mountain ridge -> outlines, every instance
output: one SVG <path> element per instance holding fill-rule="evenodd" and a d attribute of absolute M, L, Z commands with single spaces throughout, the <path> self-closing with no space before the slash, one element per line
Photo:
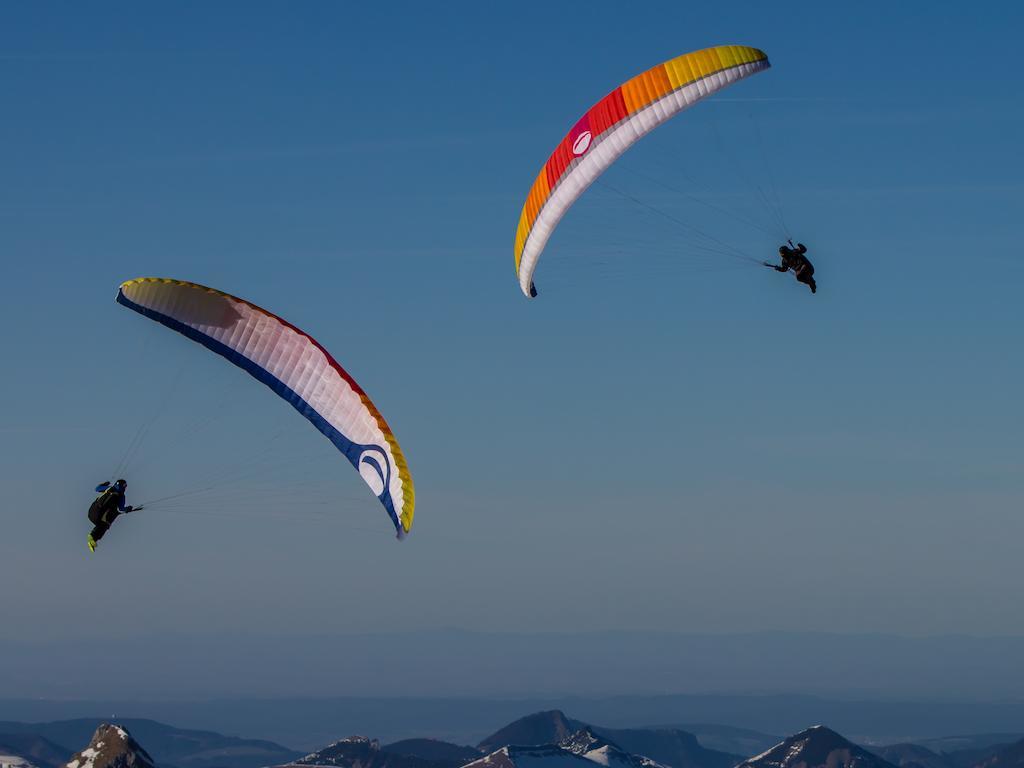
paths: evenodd
<path fill-rule="evenodd" d="M 791 736 L 764 752 L 741 762 L 736 768 L 895 768 L 891 763 L 846 739 L 838 733 L 823 725 L 815 725 Z"/>
<path fill-rule="evenodd" d="M 155 763 L 148 753 L 138 744 L 128 731 L 119 725 L 100 723 L 86 747 L 73 755 L 64 768 L 156 768 Z"/>
<path fill-rule="evenodd" d="M 226 736 L 214 731 L 178 728 L 158 721 L 142 718 L 126 718 L 118 720 L 121 726 L 147 745 L 158 765 L 179 768 L 261 768 L 266 765 L 282 762 L 298 757 L 301 753 L 270 741 Z M 33 735 L 47 740 L 65 751 L 65 756 L 72 752 L 66 745 L 89 741 L 98 726 L 107 722 L 102 718 L 77 718 L 73 719 L 36 723 L 26 723 L 10 721 L 0 722 L 0 732 L 22 737 Z"/>

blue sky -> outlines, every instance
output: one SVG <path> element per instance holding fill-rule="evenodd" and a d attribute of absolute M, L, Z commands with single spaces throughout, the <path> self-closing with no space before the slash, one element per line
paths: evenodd
<path fill-rule="evenodd" d="M 1023 119 L 1016 34 L 1024 18 L 1017 4 L 592 4 L 5 4 L 0 7 L 0 244 L 8 286 L 0 309 L 7 365 L 0 384 L 5 571 L 19 575 L 2 587 L 3 637 L 49 637 L 71 626 L 98 637 L 144 632 L 222 633 L 433 629 L 573 631 L 639 628 L 708 633 L 756 629 L 1024 634 L 1019 602 L 1023 525 L 1020 217 Z M 775 185 L 791 232 L 810 246 L 821 288 L 813 298 L 784 276 L 694 252 L 692 236 L 596 185 L 566 218 L 538 266 L 539 300 L 527 303 L 513 278 L 512 243 L 520 207 L 539 166 L 582 111 L 629 76 L 685 51 L 722 43 L 752 44 L 769 52 L 774 68 L 681 116 L 631 151 L 606 180 L 760 257 L 773 258 L 779 242 L 644 180 L 651 176 L 749 216 L 763 215 L 742 173 Z M 356 475 L 309 426 L 242 373 L 113 304 L 119 281 L 141 275 L 171 276 L 212 285 L 264 305 L 318 337 L 373 397 L 401 440 L 417 484 L 417 527 L 402 545 Z M 95 557 L 84 550 L 91 486 L 111 473 L 137 429 L 157 416 L 128 472 L 132 501 L 177 493 L 237 470 L 244 478 L 181 508 L 121 520 Z"/>

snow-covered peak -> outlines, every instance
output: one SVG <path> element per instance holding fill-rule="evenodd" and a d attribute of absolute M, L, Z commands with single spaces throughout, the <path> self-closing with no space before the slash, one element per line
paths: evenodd
<path fill-rule="evenodd" d="M 892 768 L 886 761 L 853 744 L 837 733 L 820 724 L 792 736 L 768 750 L 741 763 L 739 768 Z"/>
<path fill-rule="evenodd" d="M 644 757 L 629 754 L 610 742 L 585 728 L 568 735 L 560 743 L 537 746 L 509 746 L 503 747 L 480 759 L 467 764 L 464 768 L 593 768 L 594 764 L 612 768 L 665 768 L 657 763 Z"/>
<path fill-rule="evenodd" d="M 154 768 L 154 762 L 148 754 L 131 736 L 127 730 L 119 726 L 103 723 L 96 730 L 88 746 L 80 752 L 74 755 L 65 768 Z"/>
<path fill-rule="evenodd" d="M 592 762 L 610 768 L 665 768 L 655 761 L 643 756 L 629 753 L 607 738 L 598 735 L 589 727 L 584 727 L 567 736 L 560 742 L 559 746 Z"/>
<path fill-rule="evenodd" d="M 602 739 L 595 735 L 589 727 L 584 727 L 568 735 L 559 742 L 559 746 L 578 755 L 584 755 L 589 752 L 602 747 L 607 746 L 610 742 Z"/>
<path fill-rule="evenodd" d="M 585 758 L 555 744 L 536 746 L 508 746 L 500 748 L 488 755 L 468 764 L 463 768 L 592 768 L 592 763 Z"/>
<path fill-rule="evenodd" d="M 346 768 L 369 768 L 379 761 L 380 745 L 378 740 L 359 735 L 354 735 L 336 741 L 324 748 L 295 761 L 297 765 L 342 766 Z"/>
<path fill-rule="evenodd" d="M 341 739 L 319 750 L 278 768 L 458 768 L 478 753 L 472 747 L 462 747 L 444 742 L 425 739 L 410 739 L 383 746 L 377 739 L 357 735 Z"/>

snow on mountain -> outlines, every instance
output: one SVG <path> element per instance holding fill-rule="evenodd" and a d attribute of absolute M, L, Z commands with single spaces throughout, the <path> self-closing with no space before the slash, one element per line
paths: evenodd
<path fill-rule="evenodd" d="M 505 746 L 475 761 L 469 763 L 463 768 L 593 768 L 593 761 L 555 744 L 530 746 Z"/>
<path fill-rule="evenodd" d="M 0 766 L 13 766 L 16 760 L 21 760 L 34 768 L 62 768 L 66 762 L 71 750 L 38 735 L 27 733 L 0 733 Z"/>
<path fill-rule="evenodd" d="M 12 755 L 0 754 L 0 768 L 36 768 L 33 764 L 24 758 L 16 755 Z"/>
<path fill-rule="evenodd" d="M 765 752 L 741 763 L 737 768 L 894 768 L 892 764 L 852 743 L 834 731 L 819 725 L 792 736 Z"/>
<path fill-rule="evenodd" d="M 289 765 L 296 766 L 331 766 L 335 768 L 450 768 L 461 765 L 468 760 L 444 758 L 432 759 L 413 754 L 403 754 L 383 749 L 378 740 L 360 736 L 352 736 L 335 742 L 324 748 L 299 759 Z"/>
<path fill-rule="evenodd" d="M 559 747 L 607 768 L 666 768 L 655 761 L 643 756 L 630 754 L 606 738 L 597 735 L 588 727 L 584 727 L 560 740 Z"/>
<path fill-rule="evenodd" d="M 566 736 L 557 743 L 561 748 L 592 761 L 604 765 L 609 765 L 613 762 L 629 762 L 630 756 L 609 740 L 598 736 L 588 727 L 584 727 Z"/>
<path fill-rule="evenodd" d="M 157 765 L 179 768 L 257 768 L 284 763 L 299 757 L 302 753 L 268 741 L 225 736 L 216 732 L 177 728 L 163 723 L 146 719 L 126 718 L 118 721 L 119 726 L 131 733 L 138 743 L 145 744 L 147 752 Z M 95 718 L 78 718 L 70 720 L 36 723 L 0 721 L 0 754 L 20 755 L 39 768 L 63 768 L 74 749 L 63 745 L 81 745 L 89 740 L 103 720 Z"/>
<path fill-rule="evenodd" d="M 731 768 L 743 759 L 742 755 L 732 754 L 714 749 L 706 748 L 693 733 L 676 728 L 614 729 L 593 726 L 593 730 L 598 735 L 606 738 L 623 750 L 634 755 L 641 755 L 671 768 Z"/>
<path fill-rule="evenodd" d="M 87 748 L 75 754 L 67 764 L 65 768 L 155 768 L 153 760 L 148 754 L 131 736 L 124 728 L 103 722 L 96 730 Z"/>
<path fill-rule="evenodd" d="M 532 714 L 510 723 L 482 741 L 479 748 L 489 753 L 508 745 L 535 745 L 558 744 L 594 762 L 607 766 L 628 764 L 635 767 L 644 763 L 635 761 L 638 755 L 669 768 L 731 768 L 742 760 L 741 756 L 703 747 L 692 733 L 674 728 L 613 729 L 586 724 L 568 717 L 558 709 Z"/>
<path fill-rule="evenodd" d="M 587 726 L 564 734 L 558 743 L 539 745 L 507 745 L 478 760 L 469 763 L 463 768 L 593 768 L 594 764 L 610 768 L 666 768 L 645 757 L 629 754 L 607 739 L 597 735 Z M 523 732 L 536 736 L 543 733 L 544 729 L 553 727 L 557 731 L 564 731 L 563 726 L 572 722 L 559 713 L 540 713 L 543 717 L 530 723 L 525 731 L 519 730 L 520 736 Z"/>
<path fill-rule="evenodd" d="M 348 768 L 368 768 L 378 762 L 380 747 L 379 741 L 362 736 L 353 736 L 336 741 L 324 748 L 294 761 L 292 765 L 341 766 Z"/>

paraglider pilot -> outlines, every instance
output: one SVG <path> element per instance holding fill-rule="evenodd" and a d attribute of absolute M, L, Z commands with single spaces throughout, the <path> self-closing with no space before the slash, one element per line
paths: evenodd
<path fill-rule="evenodd" d="M 795 248 L 784 245 L 779 248 L 780 259 L 781 263 L 777 265 L 764 261 L 765 266 L 770 267 L 779 272 L 793 271 L 798 282 L 808 285 L 812 293 L 816 293 L 816 283 L 814 279 L 814 267 L 806 256 L 807 248 L 802 243 L 798 243 Z M 792 246 L 792 241 L 788 243 Z"/>
<path fill-rule="evenodd" d="M 89 549 L 94 552 L 97 544 L 120 514 L 139 510 L 143 507 L 135 508 L 126 504 L 125 494 L 127 485 L 125 479 L 118 479 L 115 483 L 105 482 L 98 485 L 95 490 L 98 495 L 90 507 L 87 516 L 94 526 L 88 537 L 87 542 Z"/>

